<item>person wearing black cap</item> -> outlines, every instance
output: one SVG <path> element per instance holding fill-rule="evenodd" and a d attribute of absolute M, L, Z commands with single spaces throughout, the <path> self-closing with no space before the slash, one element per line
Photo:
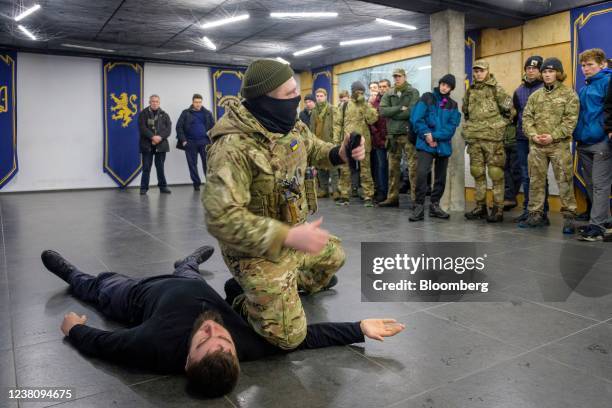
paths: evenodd
<path fill-rule="evenodd" d="M 412 214 L 409 218 L 410 221 L 419 221 L 424 219 L 424 206 L 427 189 L 427 176 L 434 162 L 434 187 L 432 191 L 429 209 L 429 217 L 448 219 L 450 215 L 440 208 L 439 203 L 445 189 L 448 159 L 452 153 L 451 140 L 461 120 L 461 116 L 458 110 L 458 105 L 450 96 L 451 91 L 455 89 L 456 81 L 452 74 L 446 74 L 439 81 L 439 85 L 430 92 L 423 94 L 411 112 L 411 120 L 412 128 L 417 137 L 416 145 L 417 155 L 416 202 Z"/>
<path fill-rule="evenodd" d="M 304 98 L 304 104 L 305 108 L 301 111 L 298 118 L 308 126 L 310 126 L 310 122 L 312 113 L 316 105 L 315 97 L 311 94 L 307 94 Z"/>
<path fill-rule="evenodd" d="M 523 111 L 530 95 L 543 86 L 541 75 L 541 69 L 543 58 L 537 55 L 529 57 L 525 62 L 524 67 L 525 74 L 523 77 L 522 83 L 515 91 L 513 95 L 513 103 L 518 115 L 515 117 L 516 125 L 516 164 L 519 168 L 520 182 L 523 188 L 524 198 L 523 212 L 519 217 L 515 218 L 515 222 L 527 221 L 528 215 L 529 189 L 528 154 L 529 156 L 529 141 L 523 132 L 522 127 L 522 121 Z M 543 214 L 545 220 L 547 221 L 548 203 L 546 199 Z M 506 191 L 509 191 L 508 180 L 508 175 L 506 175 Z M 515 201 L 519 186 L 515 186 L 514 198 Z M 548 195 L 548 188 L 546 188 L 546 195 Z M 511 198 L 506 195 L 506 199 Z M 508 157 L 508 151 L 506 153 Z"/>
<path fill-rule="evenodd" d="M 573 234 L 575 230 L 576 200 L 574 195 L 573 180 L 573 163 L 570 145 L 573 132 L 578 120 L 579 102 L 577 94 L 570 88 L 561 83 L 566 78 L 561 61 L 556 58 L 548 58 L 542 64 L 542 75 L 544 86 L 532 94 L 529 98 L 523 113 L 523 132 L 530 140 L 530 151 L 528 159 L 530 180 L 529 201 L 529 216 L 527 220 L 521 223 L 528 227 L 541 227 L 547 225 L 543 217 L 546 182 L 548 169 L 551 163 L 559 189 L 559 195 L 561 202 L 561 211 L 565 219 L 563 229 L 563 234 Z"/>
<path fill-rule="evenodd" d="M 226 108 L 226 112 L 209 133 L 212 143 L 208 152 L 208 179 L 202 195 L 207 229 L 219 242 L 225 262 L 244 293 L 234 298 L 233 307 L 247 319 L 255 331 L 271 343 L 284 349 L 294 348 L 304 340 L 306 333 L 306 319 L 297 288 L 307 293 L 315 293 L 333 286 L 337 281 L 335 274 L 345 262 L 345 254 L 339 239 L 322 228 L 322 217 L 312 223 L 306 222 L 307 215 L 316 211 L 316 193 L 313 168 L 329 168 L 348 162 L 347 154 L 359 161 L 366 157 L 363 137 L 359 146 L 347 153 L 346 147 L 351 138 L 345 137 L 340 146 L 325 142 L 314 136 L 302 121 L 297 120 L 296 111 L 301 98 L 293 72 L 289 65 L 270 59 L 259 59 L 250 64 L 244 75 L 241 92 L 244 99 L 237 105 Z"/>

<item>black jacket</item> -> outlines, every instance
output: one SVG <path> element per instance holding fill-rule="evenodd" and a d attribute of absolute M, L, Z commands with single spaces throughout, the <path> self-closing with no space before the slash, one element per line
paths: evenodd
<path fill-rule="evenodd" d="M 177 148 L 182 148 L 183 143 L 187 140 L 186 133 L 190 127 L 194 118 L 191 112 L 195 111 L 191 105 L 190 107 L 182 111 L 177 123 L 176 127 L 177 139 L 178 139 Z M 204 111 L 206 127 L 208 132 L 214 125 L 214 119 L 212 113 L 203 106 L 201 107 Z"/>
<path fill-rule="evenodd" d="M 612 133 L 612 76 L 609 84 L 607 96 L 604 103 L 604 126 L 605 130 L 608 134 Z"/>
<path fill-rule="evenodd" d="M 306 108 L 299 113 L 299 119 L 303 122 L 308 126 L 310 126 L 310 122 L 312 113 L 312 111 L 308 111 Z"/>
<path fill-rule="evenodd" d="M 140 152 L 150 152 L 153 146 L 151 142 L 152 137 L 156 134 L 163 138 L 162 142 L 156 145 L 156 152 L 169 152 L 169 144 L 167 140 L 171 133 L 172 123 L 169 115 L 160 108 L 158 110 L 157 119 L 149 106 L 140 112 L 138 116 L 140 136 Z"/>
<path fill-rule="evenodd" d="M 127 320 L 133 327 L 111 331 L 106 331 L 83 325 L 76 325 L 69 332 L 69 340 L 80 351 L 91 356 L 111 360 L 136 367 L 147 368 L 163 373 L 178 373 L 183 372 L 189 348 L 190 334 L 195 321 L 204 310 L 215 310 L 221 315 L 224 327 L 230 332 L 235 344 L 239 361 L 245 361 L 259 359 L 270 355 L 287 353 L 287 351 L 274 346 L 256 333 L 244 319 L 231 308 L 206 281 L 186 278 L 173 275 L 162 275 L 142 280 L 131 292 Z M 307 349 L 338 345 L 345 345 L 365 341 L 359 322 L 354 323 L 325 323 L 308 325 L 306 338 L 298 349 Z"/>

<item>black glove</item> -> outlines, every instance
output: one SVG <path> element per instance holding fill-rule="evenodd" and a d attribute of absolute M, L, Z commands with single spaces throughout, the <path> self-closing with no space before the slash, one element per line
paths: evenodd
<path fill-rule="evenodd" d="M 361 140 L 361 135 L 356 132 L 351 132 L 350 136 L 349 141 L 345 148 L 349 166 L 352 171 L 359 171 L 360 166 L 358 161 L 352 158 L 352 152 L 355 148 L 359 147 Z"/>

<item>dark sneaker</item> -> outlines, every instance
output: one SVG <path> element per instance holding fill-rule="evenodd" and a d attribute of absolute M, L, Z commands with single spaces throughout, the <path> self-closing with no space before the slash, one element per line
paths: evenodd
<path fill-rule="evenodd" d="M 161 187 L 160 188 L 159 187 L 160 193 L 165 194 L 171 194 L 171 190 L 166 187 Z"/>
<path fill-rule="evenodd" d="M 575 221 L 575 217 L 570 217 L 572 218 L 565 218 L 564 223 L 563 229 L 562 230 L 563 234 L 567 234 L 570 235 L 575 234 L 576 230 Z"/>
<path fill-rule="evenodd" d="M 140 195 L 145 195 L 147 194 L 147 190 L 145 189 L 141 189 L 140 191 Z"/>
<path fill-rule="evenodd" d="M 44 250 L 41 255 L 41 259 L 45 267 L 51 272 L 66 282 L 70 284 L 70 277 L 72 272 L 77 268 L 69 262 L 64 258 L 57 252 L 52 250 Z"/>
<path fill-rule="evenodd" d="M 575 219 L 577 221 L 584 221 L 588 222 L 590 219 L 590 213 L 589 211 L 585 211 L 585 212 L 578 214 Z"/>
<path fill-rule="evenodd" d="M 423 204 L 415 204 L 414 207 L 412 214 L 409 218 L 409 221 L 413 222 L 418 221 L 420 221 L 424 219 L 424 208 Z"/>
<path fill-rule="evenodd" d="M 193 258 L 198 265 L 203 263 L 211 257 L 214 252 L 214 248 L 211 246 L 206 246 L 206 245 L 197 249 L 192 253 L 186 257 L 182 259 L 175 261 L 174 266 L 175 269 L 185 262 L 186 262 Z"/>
<path fill-rule="evenodd" d="M 577 239 L 583 241 L 595 242 L 596 241 L 603 241 L 605 232 L 606 231 L 598 226 L 590 224 L 583 232 L 578 235 Z"/>
<path fill-rule="evenodd" d="M 379 207 L 399 207 L 399 200 L 397 199 L 391 199 L 393 200 L 386 199 L 378 204 Z"/>
<path fill-rule="evenodd" d="M 526 222 L 529 217 L 529 212 L 527 211 L 523 211 L 523 213 L 517 217 L 515 217 L 513 221 L 516 223 Z"/>
<path fill-rule="evenodd" d="M 488 223 L 492 223 L 503 222 L 503 207 L 501 207 L 493 206 L 490 213 L 487 217 L 487 221 Z"/>
<path fill-rule="evenodd" d="M 372 199 L 365 199 L 364 202 L 364 207 L 368 207 L 369 208 L 374 206 Z"/>
<path fill-rule="evenodd" d="M 200 186 L 198 185 L 194 185 L 194 191 L 200 191 Z"/>
<path fill-rule="evenodd" d="M 451 216 L 450 215 L 441 209 L 438 203 L 431 203 L 429 209 L 429 216 L 432 217 L 443 219 L 447 219 Z"/>
<path fill-rule="evenodd" d="M 487 209 L 486 205 L 479 205 L 471 211 L 464 214 L 465 218 L 468 220 L 475 220 L 484 219 L 488 217 Z"/>

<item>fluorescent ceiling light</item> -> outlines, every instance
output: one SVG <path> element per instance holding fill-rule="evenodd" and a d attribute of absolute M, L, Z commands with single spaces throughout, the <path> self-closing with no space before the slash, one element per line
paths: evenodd
<path fill-rule="evenodd" d="M 195 50 L 188 49 L 186 50 L 170 51 L 153 53 L 153 55 L 161 55 L 176 54 L 180 54 L 193 53 L 194 51 Z"/>
<path fill-rule="evenodd" d="M 318 45 L 316 46 L 310 47 L 293 53 L 294 56 L 298 56 L 310 53 L 323 49 L 323 47 L 322 45 Z"/>
<path fill-rule="evenodd" d="M 300 18 L 333 18 L 338 16 L 338 12 L 271 12 L 269 17 L 276 18 L 293 18 L 291 17 Z"/>
<path fill-rule="evenodd" d="M 431 69 L 431 65 L 427 65 L 429 66 L 422 66 L 418 68 L 418 70 L 422 70 Z"/>
<path fill-rule="evenodd" d="M 240 15 L 224 19 L 223 19 L 208 23 L 205 23 L 200 26 L 200 28 L 205 29 L 211 28 L 236 22 L 248 19 L 250 17 L 249 14 L 242 14 L 244 15 Z"/>
<path fill-rule="evenodd" d="M 101 48 L 95 47 L 86 46 L 71 44 L 63 43 L 65 44 L 61 44 L 61 46 L 69 48 L 74 48 L 87 50 L 91 51 L 110 52 L 115 52 L 115 50 Z"/>
<path fill-rule="evenodd" d="M 392 36 L 384 36 L 380 37 L 376 37 L 361 39 L 345 41 L 341 41 L 338 45 L 344 46 L 349 45 L 353 45 L 367 43 L 383 41 L 387 41 L 392 39 Z"/>
<path fill-rule="evenodd" d="M 275 59 L 280 62 L 285 64 L 290 65 L 290 62 L 280 57 L 276 57 Z"/>
<path fill-rule="evenodd" d="M 28 16 L 32 14 L 41 8 L 41 6 L 37 4 L 17 15 L 14 19 L 17 23 L 18 22 L 22 20 Z"/>
<path fill-rule="evenodd" d="M 217 49 L 216 45 L 207 37 L 205 35 L 202 39 L 202 41 L 206 47 L 212 50 L 216 50 Z"/>
<path fill-rule="evenodd" d="M 417 28 L 415 26 L 397 22 L 380 18 L 376 18 L 376 20 L 374 21 L 384 24 L 388 25 L 402 28 L 410 30 L 416 30 Z"/>
<path fill-rule="evenodd" d="M 37 40 L 36 36 L 29 31 L 28 29 L 21 25 L 18 25 L 19 30 L 20 30 L 30 38 L 33 40 Z"/>

